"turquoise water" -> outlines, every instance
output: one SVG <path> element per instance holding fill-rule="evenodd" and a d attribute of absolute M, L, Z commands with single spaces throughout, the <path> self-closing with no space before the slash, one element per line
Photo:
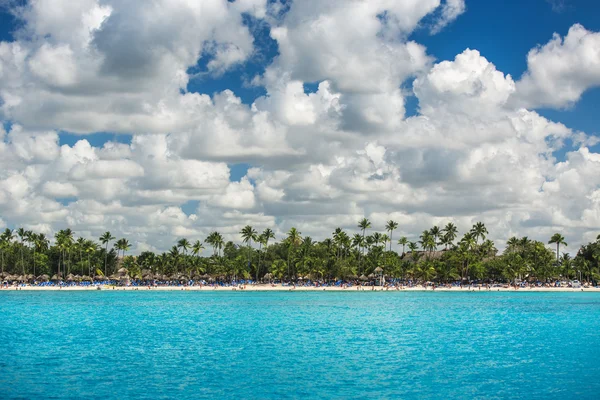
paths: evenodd
<path fill-rule="evenodd" d="M 72 292 L 14 292 L 0 292 L 0 399 L 146 398 L 243 398 L 266 399 L 297 398 L 483 398 L 600 398 L 600 293 L 352 293 L 314 293 Z"/>

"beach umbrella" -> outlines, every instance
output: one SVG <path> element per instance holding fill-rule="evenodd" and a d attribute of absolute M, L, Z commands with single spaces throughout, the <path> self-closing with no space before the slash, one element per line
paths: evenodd
<path fill-rule="evenodd" d="M 367 276 L 365 276 L 364 274 L 359 277 L 359 278 L 361 281 L 365 281 L 368 280 Z"/>
<path fill-rule="evenodd" d="M 58 281 L 62 279 L 61 277 L 56 274 L 52 276 L 51 281 Z"/>
<path fill-rule="evenodd" d="M 96 281 L 103 281 L 107 278 L 106 277 L 101 275 L 97 275 L 92 278 Z"/>
<path fill-rule="evenodd" d="M 93 280 L 92 279 L 90 276 L 85 275 L 81 277 L 81 281 L 89 282 Z"/>
<path fill-rule="evenodd" d="M 6 272 L 2 272 L 1 274 L 0 272 L 0 278 L 5 278 L 9 276 L 10 274 Z"/>
<path fill-rule="evenodd" d="M 123 267 L 121 268 L 116 272 L 120 275 L 126 275 L 128 272 L 129 271 L 125 268 Z"/>
<path fill-rule="evenodd" d="M 42 275 L 41 275 L 36 279 L 42 282 L 48 282 L 50 278 L 48 275 L 44 274 Z"/>
<path fill-rule="evenodd" d="M 381 267 L 377 267 L 374 271 L 374 272 L 379 273 L 383 272 L 383 269 Z"/>
<path fill-rule="evenodd" d="M 152 280 L 154 279 L 152 274 L 150 273 L 148 273 L 142 276 L 143 281 L 144 280 Z"/>
<path fill-rule="evenodd" d="M 372 273 L 368 275 L 368 278 L 372 278 L 371 279 L 375 277 L 376 276 Z"/>

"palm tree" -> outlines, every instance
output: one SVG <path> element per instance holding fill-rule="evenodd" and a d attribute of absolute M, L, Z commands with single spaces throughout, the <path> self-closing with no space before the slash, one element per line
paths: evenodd
<path fill-rule="evenodd" d="M 559 233 L 555 233 L 551 238 L 548 243 L 549 244 L 556 244 L 556 249 L 557 265 L 559 265 L 559 259 L 560 255 L 559 250 L 561 244 L 565 246 L 568 246 L 565 240 L 564 236 L 563 236 Z"/>
<path fill-rule="evenodd" d="M 405 253 L 405 247 L 409 242 L 407 238 L 408 237 L 403 236 L 398 240 L 398 244 L 403 246 L 402 247 L 403 251 L 402 252 L 403 256 Z"/>
<path fill-rule="evenodd" d="M 33 251 L 33 255 L 32 259 L 33 263 L 33 274 L 35 277 L 35 269 L 36 263 L 35 259 L 36 251 L 35 243 L 37 238 L 37 234 L 36 234 L 31 231 L 26 231 L 26 239 L 25 237 L 26 242 L 32 246 Z"/>
<path fill-rule="evenodd" d="M 411 253 L 412 258 L 416 260 L 418 255 L 417 251 L 418 247 L 417 243 L 415 242 L 409 242 L 408 245 L 408 247 Z"/>
<path fill-rule="evenodd" d="M 84 272 L 82 260 L 82 252 L 84 251 L 85 243 L 85 239 L 81 237 L 79 237 L 76 242 L 76 247 L 79 253 L 79 261 L 81 265 L 81 270 L 80 268 L 81 275 L 84 275 Z"/>
<path fill-rule="evenodd" d="M 302 243 L 302 239 L 301 234 L 295 227 L 292 227 L 288 233 L 287 239 L 288 243 L 288 279 L 291 279 L 290 270 L 290 261 L 291 249 L 296 247 Z"/>
<path fill-rule="evenodd" d="M 260 243 L 259 252 L 259 260 L 256 273 L 256 277 L 257 281 L 258 281 L 260 269 L 261 267 L 261 252 L 262 246 L 264 246 L 268 255 L 268 244 L 270 239 L 275 239 L 275 236 L 274 231 L 267 227 L 259 237 L 259 245 Z"/>
<path fill-rule="evenodd" d="M 485 225 L 481 222 L 478 222 L 472 227 L 471 232 L 473 234 L 476 244 L 478 244 L 478 241 L 480 237 L 483 241 L 488 233 L 487 227 L 486 229 Z"/>
<path fill-rule="evenodd" d="M 371 227 L 371 223 L 370 222 L 367 218 L 363 218 L 363 219 L 359 221 L 358 226 L 362 231 L 363 245 L 363 252 L 364 254 L 365 234 L 366 230 Z M 359 268 L 361 272 L 362 270 L 362 257 L 361 259 L 359 254 Z"/>
<path fill-rule="evenodd" d="M 196 257 L 198 257 L 201 252 L 204 248 L 204 247 L 200 241 L 201 240 L 196 240 L 192 246 L 192 254 Z M 198 260 L 199 259 L 195 260 L 198 261 Z"/>
<path fill-rule="evenodd" d="M 243 242 L 247 244 L 248 249 L 247 250 L 247 264 L 248 268 L 250 268 L 251 262 L 251 248 L 252 240 L 256 238 L 257 234 L 257 232 L 252 226 L 248 225 L 247 224 L 240 232 Z"/>
<path fill-rule="evenodd" d="M 190 247 L 191 245 L 189 241 L 185 238 L 181 238 L 183 239 L 178 240 L 177 245 L 178 248 L 183 250 L 184 265 L 184 269 L 187 265 L 187 251 Z"/>
<path fill-rule="evenodd" d="M 452 246 L 455 239 L 456 239 L 458 232 L 457 227 L 451 222 L 450 222 L 443 228 L 444 236 L 444 241 L 446 245 L 446 250 L 448 246 L 448 245 Z"/>
<path fill-rule="evenodd" d="M 436 248 L 436 244 L 435 239 L 431 231 L 426 230 L 425 229 L 420 236 L 420 241 L 419 241 L 423 250 L 428 252 L 428 258 Z"/>
<path fill-rule="evenodd" d="M 186 254 L 191 245 L 189 241 L 185 238 L 181 238 L 183 239 L 178 240 L 177 245 L 178 248 L 183 250 L 184 255 Z"/>
<path fill-rule="evenodd" d="M 107 276 L 109 275 L 107 269 L 107 264 L 108 246 L 109 242 L 116 239 L 117 238 L 113 237 L 109 231 L 108 231 L 101 235 L 99 239 L 101 243 L 105 245 L 105 252 L 104 269 L 103 273 Z"/>
<path fill-rule="evenodd" d="M 117 258 L 120 250 L 121 252 L 122 250 L 122 258 L 123 260 L 125 256 L 125 252 L 129 250 L 130 248 L 130 244 L 128 240 L 124 238 L 120 239 L 116 242 L 115 247 L 117 250 Z"/>
<path fill-rule="evenodd" d="M 2 267 L 1 272 L 4 273 L 4 253 L 11 243 L 14 238 L 13 231 L 8 228 L 6 228 L 0 237 L 0 247 L 2 262 Z"/>
<path fill-rule="evenodd" d="M 507 249 L 510 251 L 515 251 L 515 250 L 519 245 L 519 240 L 517 237 L 513 236 L 507 240 Z"/>
<path fill-rule="evenodd" d="M 389 220 L 386 225 L 386 229 L 389 233 L 390 241 L 390 251 L 391 251 L 393 236 L 392 238 L 393 232 L 393 231 L 397 229 L 398 227 L 398 223 L 392 220 Z"/>
<path fill-rule="evenodd" d="M 223 237 L 219 232 L 215 231 L 208 235 L 208 236 L 205 242 L 209 244 L 213 247 L 213 255 L 216 256 L 220 256 L 220 250 L 223 246 L 224 245 L 224 241 Z"/>
<path fill-rule="evenodd" d="M 27 233 L 24 228 L 20 227 L 17 231 L 17 235 L 19 236 L 21 247 L 20 245 L 20 250 L 22 269 L 22 274 L 25 275 L 25 268 L 23 252 L 24 242 Z"/>
<path fill-rule="evenodd" d="M 125 252 L 129 250 L 130 250 L 131 246 L 128 240 L 126 239 L 120 239 L 122 240 L 121 245 L 121 249 L 123 252 L 123 257 L 125 257 Z"/>
<path fill-rule="evenodd" d="M 430 232 L 434 239 L 435 244 L 436 242 L 436 247 L 438 243 L 438 239 L 441 234 L 441 231 L 439 227 L 437 226 L 433 226 L 430 230 Z"/>
<path fill-rule="evenodd" d="M 91 268 L 90 255 L 96 252 L 97 250 L 97 244 L 90 240 L 86 241 L 84 246 L 84 250 L 87 255 L 88 267 L 88 275 L 92 277 Z"/>

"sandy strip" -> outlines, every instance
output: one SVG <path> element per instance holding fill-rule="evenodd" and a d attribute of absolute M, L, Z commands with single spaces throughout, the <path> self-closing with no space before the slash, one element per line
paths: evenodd
<path fill-rule="evenodd" d="M 131 287 L 99 286 L 102 291 L 192 291 L 213 292 L 217 291 L 254 292 L 287 292 L 291 291 L 302 292 L 324 291 L 339 292 L 376 291 L 399 292 L 399 291 L 436 292 L 486 292 L 490 291 L 497 292 L 600 292 L 600 288 L 553 288 L 538 287 L 530 288 L 512 288 L 496 287 L 488 289 L 476 287 L 472 288 L 466 287 L 461 288 L 457 287 L 448 288 L 442 287 L 438 287 L 434 290 L 420 286 L 412 287 L 407 287 L 398 290 L 394 288 L 385 288 L 366 286 L 360 287 L 360 290 L 355 287 L 344 288 L 338 287 L 311 287 L 297 286 L 294 288 L 288 286 L 276 285 L 274 286 L 262 284 L 260 285 L 248 285 L 243 289 L 231 287 L 211 286 L 191 286 L 185 287 L 163 286 L 154 287 L 150 288 L 146 287 Z M 76 286 L 57 288 L 59 287 L 43 287 L 31 286 L 17 287 L 9 286 L 8 288 L 2 287 L 0 291 L 13 291 L 17 290 L 28 291 L 98 291 L 97 286 L 87 287 Z"/>

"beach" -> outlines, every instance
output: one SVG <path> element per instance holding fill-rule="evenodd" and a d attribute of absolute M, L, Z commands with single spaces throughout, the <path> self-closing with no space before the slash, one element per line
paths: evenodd
<path fill-rule="evenodd" d="M 28 291 L 74 291 L 78 292 L 91 291 L 175 291 L 213 292 L 215 291 L 242 292 L 321 292 L 325 291 L 336 292 L 350 292 L 371 291 L 396 292 L 516 292 L 600 292 L 600 288 L 596 287 L 583 288 L 557 287 L 523 287 L 516 288 L 503 286 L 490 288 L 475 286 L 466 286 L 438 287 L 434 289 L 430 286 L 406 286 L 402 287 L 356 286 L 347 287 L 333 286 L 322 287 L 310 286 L 290 286 L 263 284 L 257 285 L 235 286 L 212 286 L 208 285 L 200 286 L 117 286 L 108 285 L 88 286 L 33 286 L 29 285 L 16 287 L 15 286 L 1 287 L 0 291 L 13 291 L 17 290 Z"/>

